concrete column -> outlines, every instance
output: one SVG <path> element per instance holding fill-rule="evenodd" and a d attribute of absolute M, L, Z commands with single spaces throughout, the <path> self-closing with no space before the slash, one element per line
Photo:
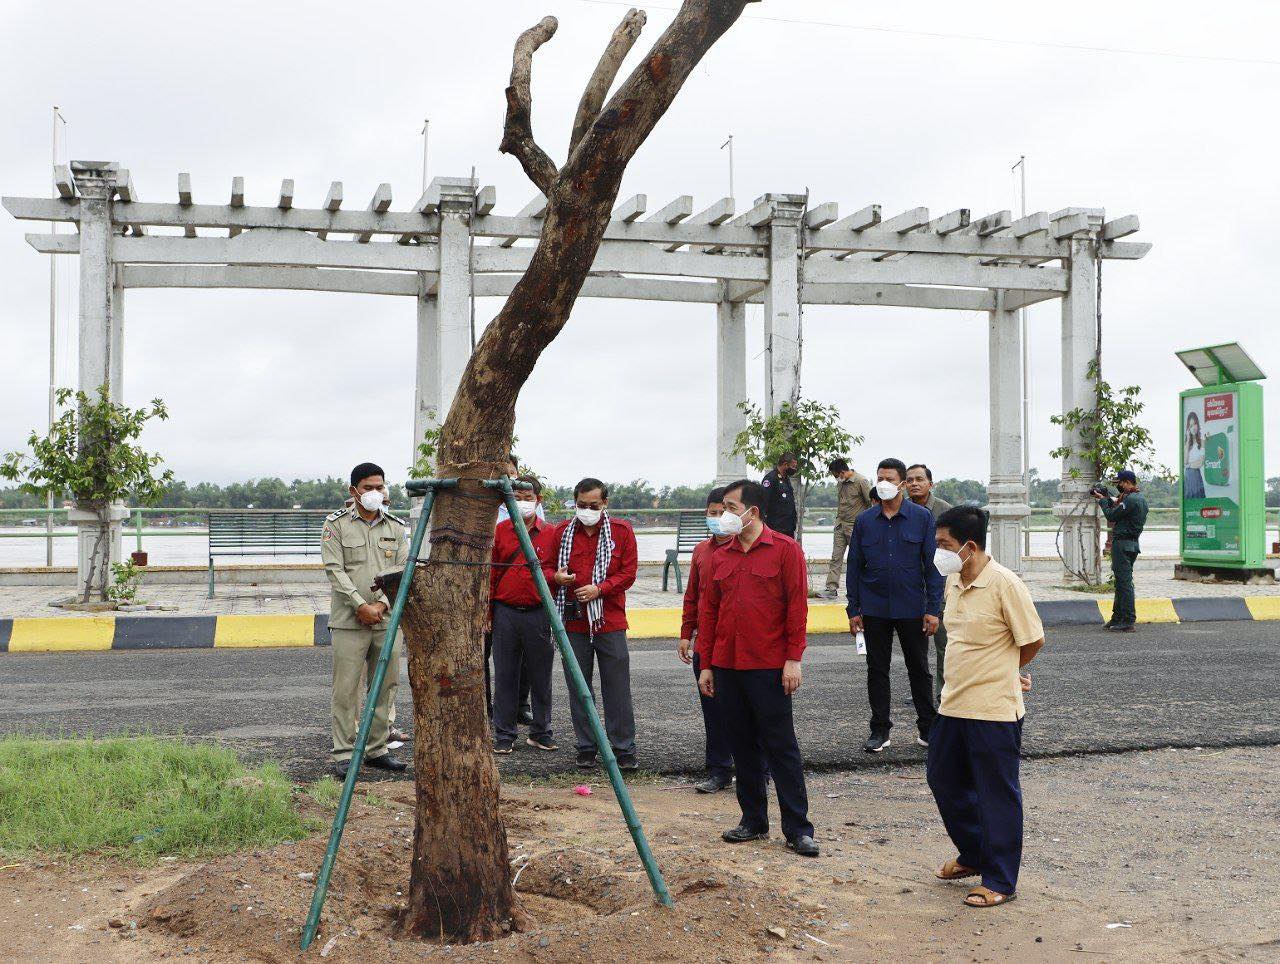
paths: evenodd
<path fill-rule="evenodd" d="M 1096 408 L 1095 384 L 1088 374 L 1097 350 L 1097 291 L 1096 232 L 1102 224 L 1102 212 L 1088 212 L 1091 230 L 1070 239 L 1069 290 L 1062 299 L 1061 336 L 1062 412 Z M 1101 556 L 1099 514 L 1086 492 L 1096 480 L 1093 466 L 1076 455 L 1063 460 L 1059 503 L 1054 506 L 1055 513 L 1063 522 L 1061 543 L 1065 565 L 1069 571 L 1099 574 Z M 1079 433 L 1063 427 L 1062 446 L 1080 447 Z"/>
<path fill-rule="evenodd" d="M 1021 523 L 1030 513 L 1022 472 L 1021 364 L 1022 360 L 1021 327 L 1017 311 L 1004 309 L 1005 292 L 995 291 L 996 309 L 989 313 L 990 484 L 988 489 L 990 520 L 987 549 L 997 561 L 1016 572 L 1023 570 Z"/>
<path fill-rule="evenodd" d="M 806 197 L 794 194 L 768 194 L 757 200 L 757 204 L 771 203 L 775 209 L 768 227 L 769 280 L 765 290 L 766 413 L 772 415 L 786 402 L 794 402 L 799 398 L 801 386 L 802 339 L 799 282 L 799 229 Z"/>
<path fill-rule="evenodd" d="M 413 443 L 411 464 L 418 459 L 418 447 L 423 441 L 427 430 L 440 424 L 441 417 L 441 377 L 439 343 L 439 315 L 436 294 L 426 292 L 428 276 L 422 274 L 417 302 L 415 400 L 413 423 Z"/>
<path fill-rule="evenodd" d="M 746 426 L 746 417 L 739 404 L 746 401 L 746 304 L 722 300 L 717 304 L 716 396 L 716 484 L 723 484 L 747 477 L 746 456 L 733 454 L 736 437 Z"/>
<path fill-rule="evenodd" d="M 94 399 L 104 384 L 112 400 L 119 403 L 122 397 L 122 291 L 112 259 L 111 207 L 119 168 L 115 162 L 73 161 L 71 166 L 79 201 L 80 254 L 78 356 L 79 369 L 78 388 Z M 122 558 L 122 519 L 127 513 L 119 503 L 108 510 L 109 521 L 105 538 L 97 515 L 80 507 L 70 515 L 77 527 L 77 584 L 80 591 L 92 572 L 96 576 Z M 90 601 L 100 600 L 100 594 L 91 591 Z"/>
<path fill-rule="evenodd" d="M 471 294 L 469 225 L 474 207 L 475 185 L 470 179 L 438 178 L 433 182 L 440 189 L 440 268 L 437 300 L 438 358 L 440 385 L 439 418 L 442 422 L 446 418 L 472 349 L 471 332 Z"/>

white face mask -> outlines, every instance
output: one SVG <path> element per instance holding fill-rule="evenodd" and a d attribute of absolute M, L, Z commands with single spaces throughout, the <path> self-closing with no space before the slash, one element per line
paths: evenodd
<path fill-rule="evenodd" d="M 730 511 L 725 511 L 719 520 L 721 532 L 725 535 L 730 536 L 736 536 L 740 534 L 745 527 L 745 521 L 744 517 Z"/>
<path fill-rule="evenodd" d="M 537 500 L 516 500 L 518 504 L 522 517 L 527 518 L 533 517 L 536 513 L 537 507 Z"/>
<path fill-rule="evenodd" d="M 877 494 L 882 501 L 890 501 L 896 497 L 899 491 L 898 484 L 889 480 L 881 480 L 876 483 L 875 488 Z"/>
<path fill-rule="evenodd" d="M 599 523 L 603 514 L 602 510 L 600 510 L 578 507 L 575 513 L 576 517 L 584 526 L 593 527 Z"/>
<path fill-rule="evenodd" d="M 359 501 L 361 505 L 366 511 L 373 512 L 382 508 L 384 504 L 384 497 L 383 493 L 377 490 L 367 490 L 359 496 Z"/>
<path fill-rule="evenodd" d="M 944 577 L 961 572 L 964 561 L 963 557 L 957 552 L 939 547 L 935 550 L 934 563 L 936 568 Z"/>

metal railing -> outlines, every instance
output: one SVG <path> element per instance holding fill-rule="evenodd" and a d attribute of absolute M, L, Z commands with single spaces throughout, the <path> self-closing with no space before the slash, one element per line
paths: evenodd
<path fill-rule="evenodd" d="M 279 511 L 299 511 L 288 509 L 228 509 L 147 507 L 132 507 L 125 525 L 137 551 L 144 551 L 144 539 L 207 535 L 206 521 L 211 512 L 225 511 L 273 513 Z M 0 508 L 0 539 L 46 540 L 47 558 L 52 559 L 52 539 L 76 538 L 75 531 L 55 531 L 54 526 L 69 526 L 66 509 L 40 508 Z M 676 518 L 688 508 L 611 509 L 613 516 L 631 521 L 650 535 L 675 534 L 675 525 L 663 525 L 664 520 Z M 1151 508 L 1148 520 L 1147 531 L 1178 531 L 1179 509 L 1175 507 Z M 1038 509 L 1023 521 L 1023 531 L 1029 537 L 1031 533 L 1057 532 L 1058 519 L 1049 511 Z M 811 522 L 805 529 L 811 533 L 830 532 L 835 510 L 829 507 L 811 508 L 805 514 Z M 1273 541 L 1280 542 L 1280 508 L 1267 508 L 1265 518 L 1268 551 Z M 557 520 L 568 516 L 568 510 L 559 505 L 545 503 L 547 517 Z M 198 518 L 199 523 L 161 524 L 146 525 L 148 519 L 173 521 Z M 329 510 L 310 510 L 320 518 Z M 16 525 L 6 521 L 13 518 L 23 520 Z M 31 531 L 4 531 L 20 527 Z"/>

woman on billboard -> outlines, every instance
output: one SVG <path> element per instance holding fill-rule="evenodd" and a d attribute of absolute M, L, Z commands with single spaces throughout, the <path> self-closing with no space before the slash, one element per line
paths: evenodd
<path fill-rule="evenodd" d="M 1194 411 L 1187 413 L 1184 446 L 1183 499 L 1202 499 L 1206 498 L 1203 476 L 1203 470 L 1205 459 L 1204 447 L 1199 418 Z"/>

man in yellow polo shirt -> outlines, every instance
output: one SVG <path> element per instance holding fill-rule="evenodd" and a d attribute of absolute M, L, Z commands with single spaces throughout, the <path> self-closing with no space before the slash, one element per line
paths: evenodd
<path fill-rule="evenodd" d="M 1042 648 L 1045 631 L 1026 587 L 1015 574 L 989 557 L 985 550 L 989 516 L 980 508 L 966 505 L 949 509 L 936 520 L 937 567 L 946 577 L 944 618 L 949 634 L 946 677 L 937 718 L 929 737 L 927 778 L 945 826 L 959 853 L 937 872 L 938 879 L 951 880 L 980 876 L 982 882 L 964 897 L 965 905 L 978 908 L 994 907 L 1015 898 L 1023 841 L 1023 808 L 1019 773 L 1024 691 L 1031 689 L 1030 674 L 1019 673 Z"/>

